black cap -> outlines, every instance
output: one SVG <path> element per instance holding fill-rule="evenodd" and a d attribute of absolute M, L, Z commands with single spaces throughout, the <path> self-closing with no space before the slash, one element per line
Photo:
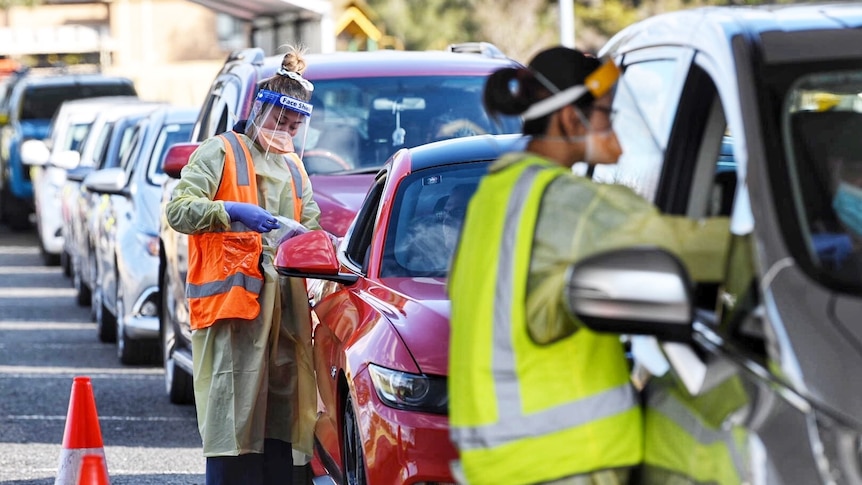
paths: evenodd
<path fill-rule="evenodd" d="M 602 64 L 598 59 L 579 50 L 565 47 L 560 46 L 550 48 L 539 53 L 529 62 L 529 68 L 535 73 L 543 77 L 561 91 L 570 87 L 584 84 L 585 78 Z"/>

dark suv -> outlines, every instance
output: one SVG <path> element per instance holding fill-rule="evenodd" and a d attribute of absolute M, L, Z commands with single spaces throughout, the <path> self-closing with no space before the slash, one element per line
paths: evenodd
<path fill-rule="evenodd" d="M 82 98 L 109 96 L 137 96 L 136 90 L 132 81 L 128 78 L 95 74 L 79 74 L 45 75 L 27 74 L 14 84 L 4 100 L 3 109 L 0 113 L 0 220 L 13 229 L 20 230 L 30 227 L 29 216 L 34 210 L 33 192 L 29 171 L 22 163 L 20 155 L 21 144 L 28 139 L 43 139 L 47 138 L 52 118 L 64 101 Z"/>

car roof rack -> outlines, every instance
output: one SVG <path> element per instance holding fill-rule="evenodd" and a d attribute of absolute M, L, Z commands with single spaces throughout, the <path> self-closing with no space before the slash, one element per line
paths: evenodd
<path fill-rule="evenodd" d="M 458 53 L 467 53 L 480 54 L 487 57 L 504 59 L 508 58 L 498 47 L 491 43 L 487 42 L 465 42 L 461 43 L 448 44 L 446 51 Z"/>

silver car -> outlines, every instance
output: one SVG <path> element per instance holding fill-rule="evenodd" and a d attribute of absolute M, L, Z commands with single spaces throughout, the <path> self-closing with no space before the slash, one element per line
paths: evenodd
<path fill-rule="evenodd" d="M 622 30 L 600 51 L 623 68 L 613 103 L 615 129 L 624 153 L 617 166 L 595 167 L 595 179 L 626 184 L 654 203 L 662 212 L 691 218 L 688 228 L 714 228 L 709 241 L 686 249 L 688 257 L 701 248 L 703 257 L 681 262 L 662 249 L 638 247 L 601 254 L 573 266 L 569 283 L 570 306 L 590 328 L 630 334 L 635 380 L 644 401 L 644 463 L 640 483 L 862 484 L 862 379 L 862 330 L 858 319 L 862 311 L 862 193 L 862 48 L 862 3 L 692 9 L 656 16 Z M 703 246 L 709 244 L 727 249 L 720 258 Z M 689 280 L 693 270 L 699 272 L 696 284 Z"/>
<path fill-rule="evenodd" d="M 94 254 L 94 241 L 91 237 L 91 226 L 96 219 L 92 216 L 98 209 L 101 196 L 84 191 L 81 183 L 84 177 L 94 170 L 118 166 L 122 157 L 129 145 L 134 127 L 138 120 L 163 104 L 142 101 L 134 104 L 127 104 L 103 108 L 98 115 L 80 146 L 80 161 L 77 167 L 67 171 L 60 195 L 61 212 L 63 216 L 63 252 L 68 254 L 69 270 L 76 293 L 77 303 L 81 306 L 92 305 L 93 290 L 98 284 Z M 100 340 L 114 342 L 115 333 L 104 333 L 100 331 Z M 96 318 L 95 308 L 91 308 L 91 318 Z"/>
<path fill-rule="evenodd" d="M 118 356 L 123 364 L 157 363 L 161 357 L 159 334 L 158 303 L 159 240 L 158 235 L 161 190 L 166 177 L 162 170 L 162 160 L 169 147 L 176 143 L 189 141 L 198 110 L 193 108 L 165 107 L 153 112 L 139 122 L 130 146 L 119 167 L 99 170 L 87 175 L 83 183 L 88 191 L 106 195 L 104 209 L 98 214 L 96 255 L 99 284 L 96 288 L 100 328 L 115 324 Z"/>

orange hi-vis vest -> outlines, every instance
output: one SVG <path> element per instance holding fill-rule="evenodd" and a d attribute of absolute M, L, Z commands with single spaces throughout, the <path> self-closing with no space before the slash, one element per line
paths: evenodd
<path fill-rule="evenodd" d="M 252 320 L 257 317 L 260 311 L 259 295 L 264 283 L 261 261 L 263 249 L 261 233 L 250 230 L 242 223 L 234 222 L 228 231 L 210 232 L 189 235 L 188 247 L 189 254 L 186 293 L 189 304 L 191 330 L 209 327 L 219 319 L 235 319 Z M 258 204 L 258 190 L 252 157 L 247 147 L 235 132 L 229 131 L 220 136 L 225 144 L 225 160 L 221 182 L 213 200 L 231 201 Z M 295 161 L 285 158 L 291 172 L 294 196 L 294 215 L 296 220 L 301 220 L 302 202 L 303 171 L 297 167 Z"/>

